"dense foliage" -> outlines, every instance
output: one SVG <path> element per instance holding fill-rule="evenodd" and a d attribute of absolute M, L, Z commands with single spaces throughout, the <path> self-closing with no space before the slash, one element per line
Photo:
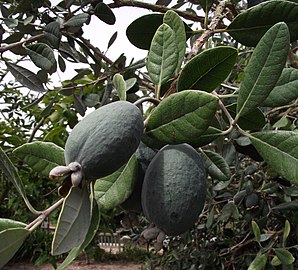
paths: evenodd
<path fill-rule="evenodd" d="M 159 0 L 154 4 L 136 1 L 118 0 L 108 3 L 97 0 L 69 0 L 54 4 L 49 0 L 21 1 L 1 1 L 0 39 L 1 43 L 0 98 L 1 117 L 0 122 L 0 269 L 14 256 L 44 250 L 38 255 L 32 254 L 32 258 L 41 263 L 48 260 L 55 266 L 55 259 L 65 259 L 58 269 L 63 269 L 91 244 L 98 229 L 119 228 L 121 223 L 115 221 L 118 214 L 130 215 L 119 206 L 134 192 L 143 160 L 133 154 L 127 163 L 110 175 L 95 181 L 80 180 L 78 185 L 72 185 L 69 176 L 63 175 L 57 180 L 49 180 L 49 173 L 58 168 L 67 174 L 71 171 L 64 159 L 64 149 L 67 138 L 79 120 L 93 110 L 119 100 L 134 103 L 142 113 L 145 127 L 141 141 L 156 152 L 167 144 L 188 143 L 203 157 L 208 179 L 208 189 L 205 207 L 192 229 L 178 236 L 167 236 L 158 249 L 154 237 L 145 238 L 154 249 L 145 265 L 153 269 L 159 265 L 166 269 L 297 269 L 298 187 L 298 141 L 297 124 L 298 76 L 297 51 L 298 29 L 298 4 L 294 1 L 273 0 L 267 1 L 176 1 Z M 109 25 L 113 25 L 117 19 L 112 10 L 126 6 L 154 11 L 133 21 L 126 30 L 127 39 L 135 46 L 148 52 L 146 59 L 134 59 L 128 64 L 124 50 L 116 60 L 108 58 L 103 50 L 84 37 L 84 29 L 94 17 Z M 24 249 L 23 243 L 29 243 L 32 248 L 36 242 L 49 242 L 49 235 L 40 233 L 40 225 L 49 219 L 56 226 L 52 246 Z M 64 72 L 75 64 L 81 64 L 75 76 L 61 82 L 52 81 L 52 76 Z M 149 223 L 139 212 L 140 223 L 131 228 L 140 242 Z M 118 32 L 111 33 L 108 47 L 112 47 Z M 109 136 L 120 136 L 116 128 Z M 114 121 L 107 115 L 105 122 Z M 162 255 L 156 251 L 163 249 Z"/>

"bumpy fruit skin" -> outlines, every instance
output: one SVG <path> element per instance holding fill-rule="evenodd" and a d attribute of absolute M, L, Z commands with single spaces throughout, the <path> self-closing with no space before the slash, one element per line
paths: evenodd
<path fill-rule="evenodd" d="M 86 180 L 95 180 L 99 178 L 107 176 L 115 171 L 125 164 L 136 150 L 139 145 L 144 128 L 142 115 L 137 106 L 125 101 L 117 101 L 101 107 L 88 115 L 77 124 L 71 132 L 66 142 L 65 149 L 65 160 L 67 165 L 72 162 L 77 162 L 82 166 L 83 175 Z"/>
<path fill-rule="evenodd" d="M 202 158 L 189 144 L 180 144 L 178 145 L 167 145 L 160 150 L 155 156 L 151 162 L 146 172 L 143 184 L 142 193 L 142 204 L 143 212 L 147 219 L 168 235 L 174 236 L 184 233 L 194 225 L 203 209 L 205 202 L 207 189 L 206 174 Z"/>

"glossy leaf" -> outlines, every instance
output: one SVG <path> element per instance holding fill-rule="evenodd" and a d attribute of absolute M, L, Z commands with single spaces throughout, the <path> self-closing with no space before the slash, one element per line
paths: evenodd
<path fill-rule="evenodd" d="M 145 135 L 162 143 L 167 144 L 191 143 L 197 141 L 197 138 L 205 132 L 212 121 L 216 111 L 218 103 L 218 98 L 208 93 L 195 90 L 188 90 L 182 92 L 173 94 L 166 98 L 158 105 L 149 118 L 145 131 Z"/>
<path fill-rule="evenodd" d="M 0 218 L 0 232 L 7 229 L 13 228 L 17 228 L 21 227 L 22 228 L 26 226 L 27 224 L 17 221 L 9 219 L 4 218 Z"/>
<path fill-rule="evenodd" d="M 261 255 L 260 254 L 255 257 L 255 258 L 250 265 L 249 264 L 248 270 L 261 270 L 265 269 L 266 264 L 267 264 L 268 255 L 269 254 L 265 253 Z"/>
<path fill-rule="evenodd" d="M 297 211 L 298 209 L 298 201 L 289 201 L 291 202 L 287 202 L 279 204 L 273 207 L 272 209 L 277 210 L 283 211 L 284 210 L 290 210 Z"/>
<path fill-rule="evenodd" d="M 87 13 L 81 13 L 76 15 L 75 15 L 69 19 L 69 20 L 64 23 L 64 26 L 71 27 L 81 27 L 90 20 L 90 15 Z"/>
<path fill-rule="evenodd" d="M 26 48 L 29 56 L 33 63 L 38 67 L 44 70 L 51 72 L 51 73 L 55 71 L 57 65 L 53 50 L 47 45 L 43 43 L 37 43 L 29 45 Z"/>
<path fill-rule="evenodd" d="M 102 21 L 110 25 L 111 25 L 115 24 L 116 20 L 116 18 L 113 12 L 108 5 L 102 2 L 97 4 L 94 10 L 94 14 Z"/>
<path fill-rule="evenodd" d="M 51 22 L 45 26 L 44 30 L 44 34 L 46 38 L 54 48 L 58 49 L 59 47 L 62 35 L 60 31 L 60 25 L 58 22 L 54 21 L 55 22 Z"/>
<path fill-rule="evenodd" d="M 91 205 L 87 188 L 86 184 L 82 190 L 78 187 L 72 187 L 69 193 L 65 199 L 58 219 L 57 225 L 53 239 L 52 244 L 52 249 L 51 253 L 53 256 L 62 254 L 69 251 L 73 248 L 81 245 L 85 240 L 90 225 Z"/>
<path fill-rule="evenodd" d="M 254 133 L 249 137 L 252 143 L 259 153 L 264 159 L 272 168 L 275 172 L 284 177 L 290 181 L 294 183 L 298 183 L 298 172 L 297 168 L 298 164 L 298 133 L 291 131 L 269 131 L 265 132 L 260 132 Z"/>
<path fill-rule="evenodd" d="M 129 41 L 135 46 L 141 49 L 149 50 L 150 48 L 151 42 L 158 28 L 162 25 L 163 21 L 163 17 L 164 15 L 160 13 L 151 13 L 153 14 L 148 14 L 140 17 L 133 21 L 128 27 L 126 31 L 126 34 Z M 185 32 L 188 39 L 192 33 L 192 29 L 186 24 L 184 22 Z"/>
<path fill-rule="evenodd" d="M 2 268 L 15 254 L 22 245 L 25 240 L 30 233 L 30 231 L 24 228 L 12 228 L 0 232 L 0 268 Z"/>
<path fill-rule="evenodd" d="M 113 83 L 116 90 L 118 94 L 120 100 L 126 100 L 126 82 L 124 80 L 122 75 L 118 73 L 113 76 Z"/>
<path fill-rule="evenodd" d="M 175 71 L 177 66 L 178 58 L 177 48 L 175 44 L 175 34 L 173 30 L 166 24 L 162 24 L 158 29 L 156 33 L 153 38 L 150 48 L 148 56 L 147 65 L 147 69 L 150 76 L 154 84 L 160 86 L 169 80 L 173 75 Z"/>
<path fill-rule="evenodd" d="M 164 23 L 171 27 L 171 28 L 174 32 L 175 39 L 175 43 L 178 56 L 177 66 L 175 72 L 175 74 L 179 71 L 185 56 L 186 46 L 186 36 L 184 24 L 183 22 L 177 13 L 171 10 L 170 10 L 165 13 L 163 20 Z"/>
<path fill-rule="evenodd" d="M 276 248 L 274 251 L 278 258 L 282 263 L 283 264 L 288 265 L 292 264 L 295 260 L 294 255 L 293 257 L 292 253 L 287 250 L 283 248 Z"/>
<path fill-rule="evenodd" d="M 58 266 L 57 270 L 62 270 L 77 258 L 81 253 L 90 243 L 96 234 L 98 230 L 100 222 L 100 212 L 98 206 L 96 202 L 94 202 L 93 205 L 91 221 L 90 226 L 88 232 L 84 241 L 80 246 L 73 248 L 63 262 Z"/>
<path fill-rule="evenodd" d="M 226 46 L 226 47 L 221 46 L 205 50 L 190 60 L 185 66 L 182 70 L 178 80 L 177 87 L 178 91 L 189 89 L 196 89 L 208 92 L 212 91 L 222 83 L 229 74 L 233 68 L 237 58 L 237 51 L 235 48 Z"/>
<path fill-rule="evenodd" d="M 27 143 L 15 149 L 13 153 L 25 163 L 29 165 L 33 170 L 41 174 L 46 177 L 48 177 L 50 171 L 56 166 L 65 165 L 64 156 L 64 149 L 51 142 L 34 141 L 36 142 Z"/>
<path fill-rule="evenodd" d="M 261 130 L 265 125 L 266 124 L 266 120 L 264 115 L 262 111 L 258 108 L 255 108 L 249 112 L 245 115 L 240 117 L 237 122 L 240 127 L 245 130 L 252 130 L 256 131 L 257 130 Z M 236 104 L 232 104 L 227 106 L 226 107 L 233 118 L 235 119 L 236 115 Z M 224 116 L 228 124 L 228 121 L 225 115 Z"/>
<path fill-rule="evenodd" d="M 255 49 L 245 70 L 245 75 L 241 83 L 237 103 L 237 117 L 243 116 L 260 105 L 265 100 L 276 84 L 282 72 L 286 61 L 289 48 L 289 34 L 288 29 L 285 23 L 278 23 L 268 30 L 265 35 L 264 35 Z"/>
<path fill-rule="evenodd" d="M 110 48 L 115 41 L 117 37 L 118 33 L 117 30 L 111 37 L 109 40 L 107 48 Z"/>
<path fill-rule="evenodd" d="M 33 208 L 28 199 L 25 192 L 25 188 L 18 174 L 18 172 L 16 168 L 6 154 L 2 149 L 0 146 L 0 168 L 8 180 L 13 184 L 16 189 L 20 194 L 24 200 L 26 205 L 30 211 L 34 214 L 39 215 L 39 212 Z"/>
<path fill-rule="evenodd" d="M 210 175 L 213 179 L 217 179 L 221 181 L 225 181 L 229 180 L 231 176 L 231 172 L 230 171 L 229 166 L 222 156 L 215 152 L 208 150 L 204 150 L 202 151 L 205 167 Z"/>
<path fill-rule="evenodd" d="M 298 19 L 297 15 L 298 11 L 298 4 L 290 1 L 275 0 L 273 1 L 266 1 L 239 14 L 230 24 L 227 29 L 230 35 L 236 40 L 246 46 L 252 47 L 257 45 L 259 41 L 266 32 L 275 24 L 279 22 L 285 22 L 289 29 L 291 42 L 298 39 Z"/>
<path fill-rule="evenodd" d="M 6 63 L 6 65 L 8 69 L 12 74 L 18 82 L 19 82 L 24 86 L 34 91 L 39 92 L 45 92 L 46 90 L 44 88 L 42 83 L 38 77 L 32 72 L 18 65 L 17 65 L 10 63 Z"/>
<path fill-rule="evenodd" d="M 251 223 L 253 234 L 254 232 L 255 240 L 258 242 L 260 242 L 261 232 L 260 234 L 260 229 L 257 223 L 253 220 Z"/>
<path fill-rule="evenodd" d="M 138 165 L 137 160 L 135 155 L 133 155 L 128 162 L 128 163 L 112 174 L 106 177 L 96 180 L 94 187 L 95 198 L 101 208 L 108 210 L 113 208 L 119 205 L 123 202 L 129 197 L 133 190 L 137 176 Z"/>
<path fill-rule="evenodd" d="M 295 68 L 284 68 L 281 75 L 275 86 L 266 99 L 262 102 L 261 106 L 276 107 L 286 105 L 288 104 L 295 99 L 298 98 L 298 70 Z"/>

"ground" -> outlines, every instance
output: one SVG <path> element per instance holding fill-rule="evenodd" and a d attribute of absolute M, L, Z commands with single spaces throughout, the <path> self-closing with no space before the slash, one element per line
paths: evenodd
<path fill-rule="evenodd" d="M 141 265 L 136 263 L 130 262 L 124 262 L 118 261 L 99 263 L 87 263 L 86 261 L 82 260 L 77 260 L 72 263 L 72 264 L 65 268 L 65 270 L 91 270 L 95 269 L 102 270 L 137 270 L 144 269 Z M 2 270 L 53 270 L 54 268 L 49 264 L 42 265 L 41 267 L 37 267 L 32 264 L 28 263 L 15 263 L 17 264 L 13 264 L 5 266 Z"/>

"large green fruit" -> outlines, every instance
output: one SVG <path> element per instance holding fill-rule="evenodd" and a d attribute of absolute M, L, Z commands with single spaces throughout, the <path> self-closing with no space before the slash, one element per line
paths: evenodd
<path fill-rule="evenodd" d="M 147 219 L 168 235 L 178 235 L 188 230 L 194 225 L 203 209 L 206 197 L 206 174 L 203 161 L 201 157 L 194 148 L 187 144 L 180 144 L 178 145 L 168 145 L 162 148 L 155 156 L 149 165 L 145 175 L 142 191 L 142 204 L 143 212 Z"/>
<path fill-rule="evenodd" d="M 125 101 L 117 101 L 104 106 L 89 114 L 78 123 L 71 132 L 66 142 L 65 149 L 65 157 L 66 165 L 78 163 L 81 167 L 83 176 L 86 180 L 94 180 L 109 175 L 118 169 L 126 163 L 138 147 L 143 133 L 143 119 L 140 110 L 134 105 Z"/>

